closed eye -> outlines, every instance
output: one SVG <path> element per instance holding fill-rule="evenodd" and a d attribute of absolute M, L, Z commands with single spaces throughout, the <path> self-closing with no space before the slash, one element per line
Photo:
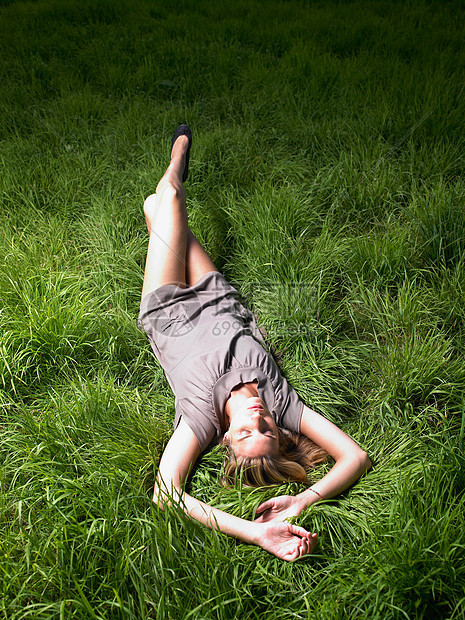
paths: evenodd
<path fill-rule="evenodd" d="M 240 441 L 249 437 L 252 435 L 251 431 L 247 430 L 248 429 L 238 430 L 238 441 Z M 266 432 L 262 433 L 263 435 L 269 438 L 275 439 L 276 435 L 271 431 L 264 431 Z"/>

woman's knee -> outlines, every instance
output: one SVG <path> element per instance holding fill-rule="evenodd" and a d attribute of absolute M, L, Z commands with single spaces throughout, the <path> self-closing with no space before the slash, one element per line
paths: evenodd
<path fill-rule="evenodd" d="M 162 179 L 162 181 L 157 187 L 156 193 L 148 196 L 144 202 L 143 209 L 149 233 L 152 227 L 152 222 L 156 211 L 161 210 L 169 209 L 173 212 L 180 212 L 183 218 L 187 217 L 185 202 L 186 196 L 184 186 L 180 183 L 172 182 L 166 179 Z"/>
<path fill-rule="evenodd" d="M 144 202 L 143 207 L 144 214 L 146 217 L 151 219 L 155 208 L 157 198 L 157 194 L 151 194 L 146 198 Z"/>
<path fill-rule="evenodd" d="M 185 191 L 183 186 L 167 181 L 157 187 L 157 192 L 148 196 L 144 201 L 143 210 L 145 215 L 151 217 L 153 214 L 157 204 L 166 203 L 185 203 Z"/>

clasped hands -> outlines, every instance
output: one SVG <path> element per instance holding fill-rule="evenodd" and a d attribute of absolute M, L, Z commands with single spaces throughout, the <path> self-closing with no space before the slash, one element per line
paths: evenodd
<path fill-rule="evenodd" d="M 306 506 L 298 496 L 291 496 L 283 495 L 268 500 L 259 505 L 257 509 L 258 516 L 254 522 L 258 528 L 257 544 L 276 556 L 284 560 L 291 561 L 312 553 L 317 543 L 317 534 L 309 532 L 303 528 L 284 521 L 301 513 Z"/>

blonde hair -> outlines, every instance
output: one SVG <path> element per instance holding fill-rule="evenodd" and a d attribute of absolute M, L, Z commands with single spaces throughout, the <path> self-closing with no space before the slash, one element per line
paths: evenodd
<path fill-rule="evenodd" d="M 305 436 L 286 430 L 278 429 L 279 447 L 279 456 L 274 456 L 251 457 L 235 455 L 230 445 L 225 442 L 226 450 L 222 480 L 223 484 L 232 484 L 239 476 L 244 485 L 257 487 L 266 486 L 291 481 L 308 484 L 307 471 L 326 461 L 329 456 L 327 452 Z"/>

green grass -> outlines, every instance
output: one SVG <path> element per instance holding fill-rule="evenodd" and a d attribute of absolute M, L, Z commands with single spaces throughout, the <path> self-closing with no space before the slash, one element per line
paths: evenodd
<path fill-rule="evenodd" d="M 88 618 L 258 619 L 461 618 L 465 615 L 464 435 L 465 431 L 465 196 L 463 6 L 460 2 L 332 1 L 107 1 L 5 1 L 0 8 L 1 97 L 0 154 L 0 611 L 3 619 Z M 179 510 L 159 511 L 150 500 L 158 460 L 172 429 L 175 402 L 163 374 L 136 324 L 147 241 L 141 205 L 166 167 L 173 128 L 185 120 L 193 127 L 194 141 L 187 192 L 191 227 L 264 325 L 269 347 L 302 399 L 336 422 L 367 450 L 375 466 L 358 484 L 338 498 L 315 505 L 297 521 L 320 534 L 316 554 L 292 565 L 191 522 Z M 271 490 L 223 489 L 218 482 L 222 454 L 217 448 L 203 457 L 190 482 L 193 494 L 248 519 Z"/>

